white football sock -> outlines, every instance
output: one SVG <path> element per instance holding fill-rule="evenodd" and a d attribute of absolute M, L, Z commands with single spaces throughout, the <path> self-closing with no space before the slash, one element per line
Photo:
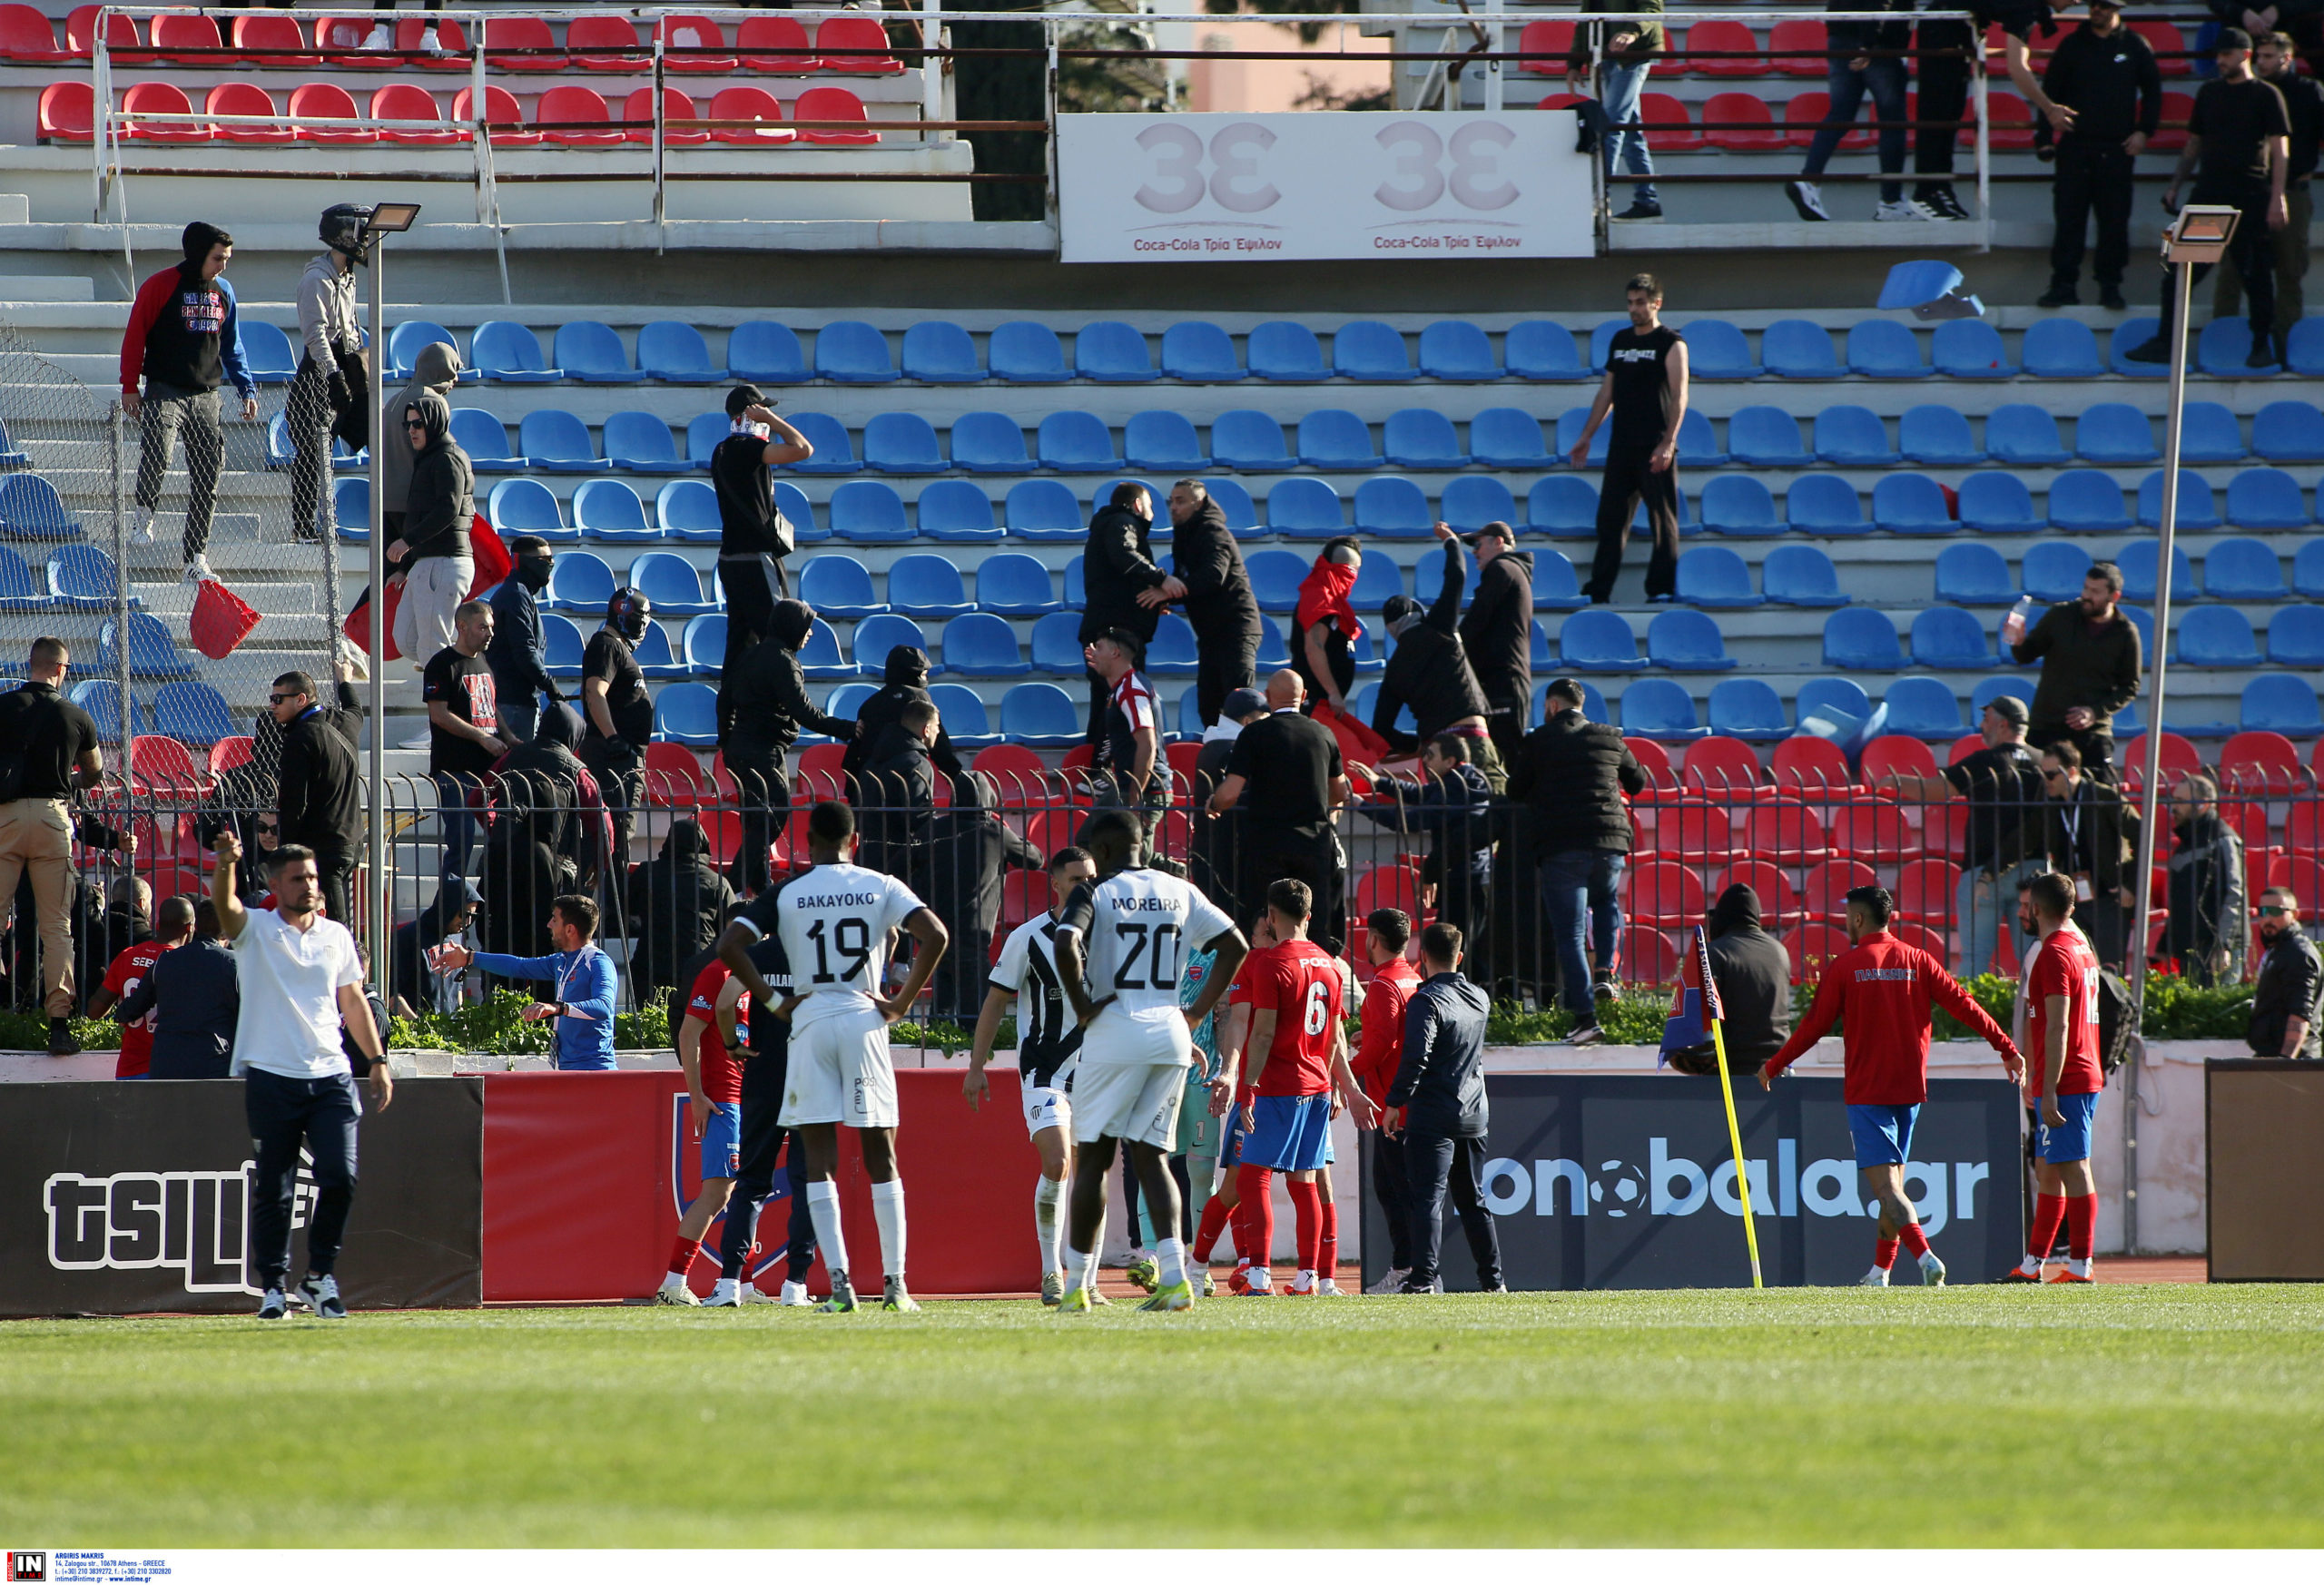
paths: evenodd
<path fill-rule="evenodd" d="M 1069 1248 L 1064 1265 L 1066 1275 L 1066 1290 L 1068 1294 L 1092 1285 L 1094 1281 L 1095 1256 Z"/>
<path fill-rule="evenodd" d="M 1059 1266 L 1060 1226 L 1059 1206 L 1063 1184 L 1044 1176 L 1037 1176 L 1034 1210 L 1038 1243 L 1040 1250 L 1041 1270 L 1044 1279 Z"/>
<path fill-rule="evenodd" d="M 905 1275 L 906 1221 L 903 1186 L 900 1178 L 871 1185 L 871 1195 L 882 1255 L 884 1275 L 901 1281 Z"/>
<path fill-rule="evenodd" d="M 1166 1286 L 1186 1281 L 1187 1272 L 1186 1248 L 1182 1240 L 1173 1237 L 1157 1241 L 1157 1258 L 1159 1268 L 1159 1283 Z"/>
<path fill-rule="evenodd" d="M 807 1184 L 807 1196 L 812 1220 L 826 1268 L 834 1274 L 844 1275 L 848 1264 L 841 1215 L 834 1182 L 821 1179 Z"/>

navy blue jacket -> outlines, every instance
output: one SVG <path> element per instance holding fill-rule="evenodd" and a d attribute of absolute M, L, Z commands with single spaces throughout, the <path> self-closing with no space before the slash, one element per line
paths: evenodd
<path fill-rule="evenodd" d="M 1483 1068 L 1488 999 L 1484 990 L 1454 971 L 1433 975 L 1413 992 L 1407 1003 L 1402 1058 L 1385 1105 L 1408 1108 L 1407 1131 L 1425 1136 L 1483 1136 L 1490 1122 Z"/>
<path fill-rule="evenodd" d="M 547 641 L 535 594 L 513 573 L 496 588 L 488 601 L 495 614 L 495 631 L 485 655 L 499 693 L 516 698 L 530 698 L 543 693 L 560 697 L 556 685 L 546 671 Z"/>
<path fill-rule="evenodd" d="M 119 1016 L 125 1024 L 156 1011 L 150 1076 L 156 1080 L 228 1078 L 239 1011 L 239 984 L 235 962 L 229 950 L 214 938 L 195 937 L 185 944 L 163 953 L 123 1004 Z"/>
<path fill-rule="evenodd" d="M 1416 792 L 1408 791 L 1401 801 L 1390 793 L 1380 802 L 1361 805 L 1364 813 L 1390 830 L 1432 833 L 1434 839 L 1422 874 L 1426 882 L 1445 885 L 1465 870 L 1475 883 L 1490 882 L 1493 842 L 1492 793 L 1482 773 L 1472 763 L 1463 762 L 1443 778 L 1427 777 Z"/>

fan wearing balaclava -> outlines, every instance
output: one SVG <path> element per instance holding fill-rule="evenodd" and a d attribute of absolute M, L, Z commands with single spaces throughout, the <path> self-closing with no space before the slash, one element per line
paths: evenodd
<path fill-rule="evenodd" d="M 723 675 L 722 696 L 733 720 L 725 749 L 727 768 L 735 776 L 743 806 L 743 838 L 731 873 L 736 889 L 755 894 L 767 884 L 767 849 L 791 806 L 786 755 L 803 730 L 846 741 L 856 731 L 856 723 L 824 713 L 808 695 L 799 655 L 811 635 L 815 619 L 812 608 L 798 599 L 775 601 L 768 618 L 769 635 Z"/>
<path fill-rule="evenodd" d="M 474 474 L 468 457 L 449 436 L 450 409 L 444 398 L 430 391 L 405 404 L 401 414 L 402 442 L 413 455 L 411 480 L 405 502 L 402 535 L 389 542 L 385 552 L 393 576 L 402 577 L 402 598 L 395 615 L 394 637 L 400 653 L 420 666 L 454 642 L 458 610 L 476 576 L 468 533 L 474 512 Z"/>

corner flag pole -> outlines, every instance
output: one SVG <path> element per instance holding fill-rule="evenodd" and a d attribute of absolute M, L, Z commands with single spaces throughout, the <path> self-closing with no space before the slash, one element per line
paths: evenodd
<path fill-rule="evenodd" d="M 1751 1269 L 1753 1289 L 1764 1288 L 1756 1230 L 1752 1197 L 1724 1045 L 1721 1019 L 1713 1017 L 1709 1021 L 1736 1171 Z"/>

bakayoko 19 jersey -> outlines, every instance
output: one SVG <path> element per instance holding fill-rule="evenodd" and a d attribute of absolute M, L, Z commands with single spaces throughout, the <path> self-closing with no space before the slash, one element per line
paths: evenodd
<path fill-rule="evenodd" d="M 1094 1000 L 1113 1002 L 1106 1010 L 1142 1018 L 1179 1017 L 1178 989 L 1187 946 L 1205 944 L 1233 928 L 1233 921 L 1187 881 L 1155 871 L 1133 868 L 1078 888 L 1066 908 L 1059 928 L 1076 930 L 1085 943 L 1088 992 Z M 1087 1066 L 1108 1060 L 1098 1042 L 1087 1042 L 1080 1059 Z"/>
<path fill-rule="evenodd" d="M 1082 1031 L 1066 999 L 1055 959 L 1055 936 L 1059 920 L 1046 911 L 1025 922 L 1009 936 L 990 973 L 990 984 L 1017 996 L 1019 1079 L 1027 1088 L 1056 1088 L 1059 1075 L 1080 1050 Z"/>
<path fill-rule="evenodd" d="M 904 882 L 883 873 L 849 864 L 819 865 L 780 889 L 771 912 L 791 969 L 793 992 L 806 998 L 792 1013 L 792 1034 L 823 1018 L 866 1007 L 881 986 L 890 933 L 923 903 Z M 768 911 L 762 897 L 741 917 L 755 930 L 766 933 Z"/>
<path fill-rule="evenodd" d="M 1294 940 L 1268 953 L 1250 981 L 1250 1003 L 1255 1012 L 1269 1009 L 1276 1013 L 1272 1042 L 1254 1093 L 1263 1096 L 1301 1096 L 1323 1093 L 1331 1088 L 1330 1055 L 1343 1010 L 1344 985 L 1336 960 L 1311 940 Z"/>

